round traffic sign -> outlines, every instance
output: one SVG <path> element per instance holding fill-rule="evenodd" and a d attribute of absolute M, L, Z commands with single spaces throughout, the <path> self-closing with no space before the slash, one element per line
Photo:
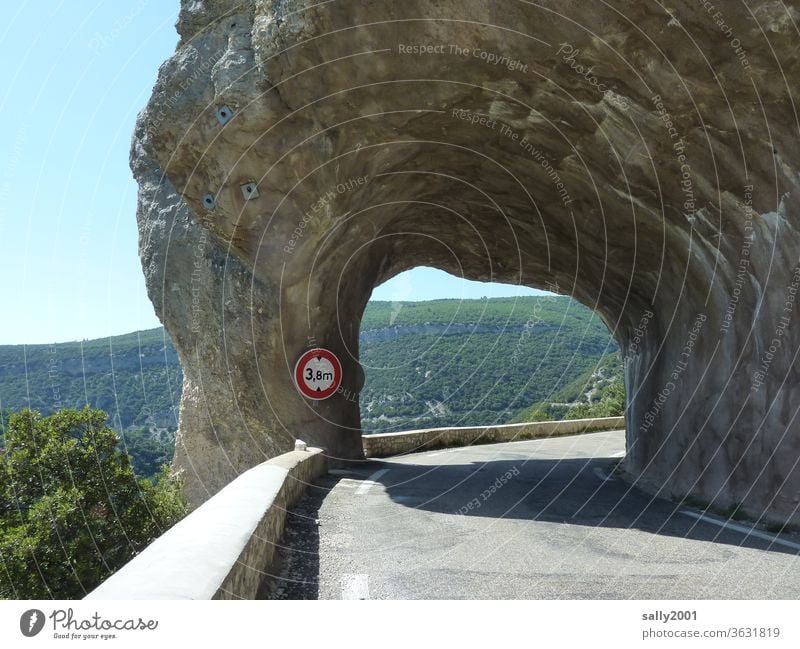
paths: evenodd
<path fill-rule="evenodd" d="M 304 353 L 296 363 L 294 374 L 295 383 L 301 394 L 310 399 L 319 400 L 326 399 L 336 392 L 342 382 L 342 367 L 338 358 L 331 351 L 321 348 L 315 348 Z"/>

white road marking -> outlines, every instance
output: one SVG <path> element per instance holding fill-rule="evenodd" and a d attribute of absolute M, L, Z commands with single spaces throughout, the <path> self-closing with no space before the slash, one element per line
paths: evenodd
<path fill-rule="evenodd" d="M 377 471 L 370 475 L 361 485 L 356 491 L 356 495 L 363 495 L 367 493 L 371 487 L 378 483 L 375 481 L 389 471 L 388 467 Z"/>
<path fill-rule="evenodd" d="M 369 600 L 368 574 L 345 574 L 341 579 L 342 597 L 343 600 Z"/>
<path fill-rule="evenodd" d="M 751 527 L 728 521 L 710 517 L 702 513 L 686 510 L 680 510 L 680 513 L 699 520 L 716 525 L 720 527 L 737 531 L 746 535 L 751 536 L 800 551 L 800 544 L 779 538 L 778 536 L 757 530 Z"/>

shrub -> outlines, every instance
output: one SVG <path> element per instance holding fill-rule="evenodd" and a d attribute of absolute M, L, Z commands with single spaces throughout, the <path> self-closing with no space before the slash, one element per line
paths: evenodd
<path fill-rule="evenodd" d="M 133 472 L 130 457 L 118 448 L 119 438 L 106 424 L 107 414 L 87 406 L 82 410 L 63 410 L 47 417 L 28 409 L 11 416 L 5 428 L 5 452 L 0 458 L 0 597 L 17 599 L 80 598 L 128 561 L 188 511 L 177 481 L 163 468 L 155 481 L 137 479 Z"/>

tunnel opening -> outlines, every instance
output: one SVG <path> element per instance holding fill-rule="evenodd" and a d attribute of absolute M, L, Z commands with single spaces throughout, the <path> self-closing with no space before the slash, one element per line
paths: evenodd
<path fill-rule="evenodd" d="M 399 274 L 375 288 L 361 318 L 359 341 L 359 362 L 365 376 L 359 399 L 362 435 L 434 428 L 489 426 L 526 422 L 624 415 L 624 388 L 621 353 L 616 340 L 597 314 L 567 295 L 559 295 L 554 284 L 544 291 L 517 285 L 471 281 L 433 268 L 417 267 Z"/>

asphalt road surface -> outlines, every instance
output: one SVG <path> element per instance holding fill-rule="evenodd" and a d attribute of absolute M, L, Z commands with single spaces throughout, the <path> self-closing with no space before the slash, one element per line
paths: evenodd
<path fill-rule="evenodd" d="M 698 518 L 696 510 L 646 495 L 607 473 L 624 451 L 624 432 L 612 432 L 435 451 L 364 463 L 353 470 L 336 471 L 322 479 L 290 514 L 276 577 L 269 581 L 264 595 L 282 599 L 432 599 L 452 598 L 725 599 L 800 598 L 800 537 L 726 527 Z"/>

